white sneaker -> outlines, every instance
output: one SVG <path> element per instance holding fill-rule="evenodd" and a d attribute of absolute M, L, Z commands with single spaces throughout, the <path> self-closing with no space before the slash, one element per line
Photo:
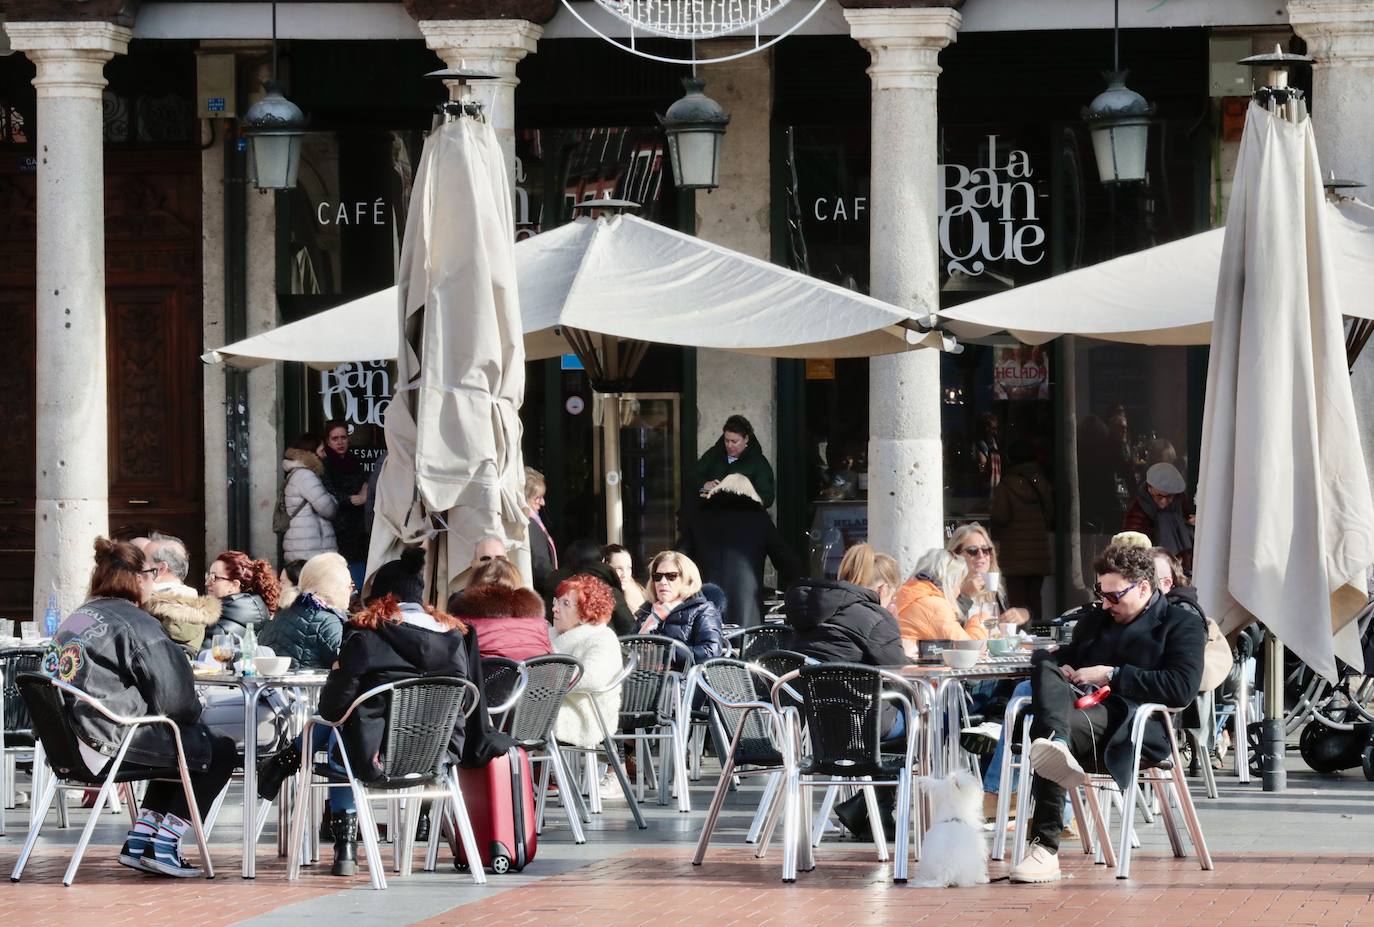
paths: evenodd
<path fill-rule="evenodd" d="M 613 773 L 607 772 L 601 779 L 599 783 L 599 794 L 602 801 L 624 801 L 625 797 L 617 778 Z"/>
<path fill-rule="evenodd" d="M 1061 876 L 1057 853 L 1034 841 L 1028 846 L 1021 863 L 1011 869 L 1009 876 L 1010 881 L 1014 883 L 1046 883 L 1059 880 Z"/>
<path fill-rule="evenodd" d="M 1087 782 L 1087 774 L 1081 765 L 1064 742 L 1047 738 L 1037 738 L 1031 743 L 1029 756 L 1034 774 L 1056 783 L 1066 790 L 1075 788 Z"/>

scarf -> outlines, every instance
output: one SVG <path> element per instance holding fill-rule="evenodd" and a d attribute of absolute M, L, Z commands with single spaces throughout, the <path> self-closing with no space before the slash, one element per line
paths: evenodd
<path fill-rule="evenodd" d="M 1153 543 L 1177 556 L 1194 549 L 1193 527 L 1188 524 L 1182 510 L 1182 495 L 1176 495 L 1167 508 L 1159 509 L 1149 492 L 1147 486 L 1142 485 L 1137 492 L 1137 500 L 1145 515 L 1153 521 L 1155 527 L 1152 536 Z"/>

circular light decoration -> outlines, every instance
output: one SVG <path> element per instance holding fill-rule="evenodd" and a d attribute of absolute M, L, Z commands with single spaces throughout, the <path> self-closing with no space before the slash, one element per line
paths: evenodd
<path fill-rule="evenodd" d="M 765 49 L 796 31 L 821 9 L 826 0 L 814 0 L 810 8 L 776 35 L 764 35 L 761 24 L 789 5 L 792 0 L 594 0 L 596 7 L 630 26 L 628 40 L 612 37 L 591 23 L 571 0 L 561 0 L 569 12 L 590 31 L 606 41 L 641 57 L 670 64 L 694 65 L 735 60 Z M 733 54 L 714 57 L 697 57 L 694 41 L 726 37 L 747 31 L 752 31 L 754 46 Z M 651 53 L 637 46 L 640 40 L 649 37 L 676 39 L 693 42 L 688 55 L 680 57 Z"/>

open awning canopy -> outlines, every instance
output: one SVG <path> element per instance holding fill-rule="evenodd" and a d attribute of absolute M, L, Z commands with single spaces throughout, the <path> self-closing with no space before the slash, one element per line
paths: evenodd
<path fill-rule="evenodd" d="M 1225 229 L 1219 228 L 972 301 L 938 313 L 943 325 L 960 338 L 971 339 L 1007 333 L 1026 344 L 1040 344 L 1064 334 L 1146 345 L 1209 345 Z M 1323 206 L 1332 243 L 1340 304 L 1345 315 L 1374 319 L 1374 206 L 1349 198 Z"/>
<path fill-rule="evenodd" d="M 518 242 L 515 249 L 526 357 L 532 361 L 572 351 L 562 331 L 569 328 L 618 338 L 778 357 L 859 357 L 886 354 L 922 347 L 953 348 L 952 338 L 937 331 L 923 331 L 912 313 L 873 298 L 630 215 L 579 220 Z M 327 369 L 344 362 L 394 359 L 397 342 L 396 288 L 392 287 L 204 354 L 203 361 L 247 368 L 288 359 Z"/>

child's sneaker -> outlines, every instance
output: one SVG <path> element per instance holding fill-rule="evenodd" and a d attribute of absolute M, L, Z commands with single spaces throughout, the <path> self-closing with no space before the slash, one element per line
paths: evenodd
<path fill-rule="evenodd" d="M 188 863 L 180 854 L 180 844 L 185 833 L 190 827 L 189 823 L 169 813 L 164 816 L 158 830 L 143 858 L 144 865 L 150 871 L 177 878 L 196 878 L 202 876 L 202 870 Z"/>
<path fill-rule="evenodd" d="M 144 811 L 128 834 L 117 859 L 120 864 L 130 868 L 150 872 L 155 871 L 147 863 L 144 857 L 151 848 L 154 838 L 158 831 L 162 817 L 160 813 L 152 811 Z"/>

